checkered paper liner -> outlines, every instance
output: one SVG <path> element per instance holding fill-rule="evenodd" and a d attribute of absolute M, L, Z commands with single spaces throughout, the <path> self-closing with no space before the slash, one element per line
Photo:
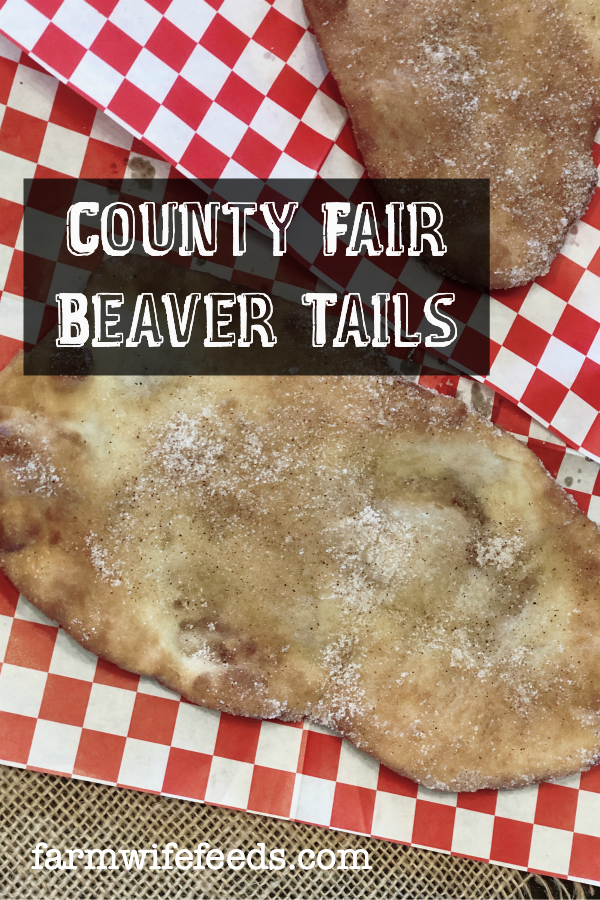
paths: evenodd
<path fill-rule="evenodd" d="M 599 776 L 597 769 L 564 783 L 511 792 L 446 795 L 429 792 L 379 766 L 324 729 L 231 717 L 190 705 L 149 679 L 127 674 L 83 650 L 2 581 L 0 619 L 0 758 L 6 763 L 281 816 L 516 866 L 600 882 Z M 172 170 L 157 155 L 6 42 L 0 45 L 0 72 L 8 109 L 22 114 L 0 130 L 0 252 L 6 281 L 0 304 L 0 358 L 5 364 L 22 344 L 22 255 L 20 178 L 59 175 L 106 177 L 138 176 L 143 170 L 168 178 Z M 483 389 L 492 419 L 528 443 L 589 516 L 600 521 L 600 481 L 597 464 L 567 450 L 563 442 L 502 396 Z M 443 393 L 471 397 L 473 383 L 447 371 L 426 354 L 408 365 L 414 379 Z M 274 292 L 295 297 L 300 289 L 315 289 L 317 278 L 299 266 L 276 261 L 268 282 Z M 217 274 L 246 280 L 264 277 L 252 272 L 233 273 L 233 259 L 222 258 L 216 262 Z"/>
<path fill-rule="evenodd" d="M 326 177 L 359 177 L 363 169 L 340 97 L 307 24 L 301 0 L 124 0 L 0 0 L 0 29 L 63 82 L 71 85 L 185 174 L 195 177 L 311 177 L 316 171 Z M 530 286 L 497 295 L 492 306 L 493 365 L 487 383 L 542 421 L 570 445 L 600 460 L 600 197 L 598 193 L 582 221 L 577 224 L 549 274 Z M 413 289 L 415 260 L 410 261 L 400 279 L 400 289 Z M 13 128 L 20 108 L 9 105 L 9 123 Z M 364 283 L 361 273 L 351 273 L 356 283 Z M 600 163 L 600 143 L 595 144 L 594 155 Z M 57 171 L 65 171 L 64 164 L 55 160 Z M 306 262 L 321 275 L 308 254 Z M 367 278 L 369 261 L 362 261 Z M 46 143 L 40 127 L 42 150 Z"/>

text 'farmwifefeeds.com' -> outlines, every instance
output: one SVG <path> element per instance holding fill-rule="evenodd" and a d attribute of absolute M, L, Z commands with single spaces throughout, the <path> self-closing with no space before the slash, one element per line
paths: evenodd
<path fill-rule="evenodd" d="M 335 851 L 326 847 L 316 852 L 308 847 L 287 858 L 284 848 L 267 849 L 265 843 L 259 842 L 248 850 L 237 848 L 225 850 L 215 847 L 206 842 L 199 842 L 195 848 L 180 847 L 176 842 L 170 842 L 160 848 L 155 842 L 150 848 L 125 849 L 99 848 L 86 849 L 76 848 L 54 848 L 41 841 L 31 851 L 34 858 L 32 869 L 53 871 L 65 873 L 79 869 L 90 870 L 200 870 L 215 871 L 225 868 L 236 870 L 247 868 L 251 870 L 292 870 L 306 871 L 316 868 L 322 870 L 338 869 L 343 870 L 371 869 L 368 852 L 364 849 L 339 849 Z"/>

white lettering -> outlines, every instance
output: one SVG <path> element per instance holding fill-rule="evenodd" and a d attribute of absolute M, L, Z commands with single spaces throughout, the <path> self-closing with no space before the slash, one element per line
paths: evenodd
<path fill-rule="evenodd" d="M 197 246 L 200 256 L 213 256 L 217 250 L 217 227 L 218 213 L 221 205 L 217 202 L 212 202 L 203 206 L 197 202 L 187 202 L 179 206 L 182 224 L 182 244 L 178 251 L 180 256 L 191 256 Z"/>
<path fill-rule="evenodd" d="M 224 204 L 222 208 L 225 215 L 231 215 L 233 220 L 233 256 L 240 256 L 244 255 L 246 251 L 246 239 L 247 217 L 257 211 L 256 204 L 248 202 L 229 202 Z"/>
<path fill-rule="evenodd" d="M 281 870 L 285 868 L 285 849 L 278 848 L 270 851 L 269 856 L 270 861 L 269 865 L 269 869 L 274 870 Z"/>
<path fill-rule="evenodd" d="M 328 870 L 332 868 L 335 864 L 335 855 L 333 851 L 329 849 L 324 849 L 318 852 L 317 859 L 317 864 L 320 869 L 324 870 Z M 323 861 L 323 857 L 325 854 L 329 854 L 330 860 L 330 864 L 326 866 Z"/>
<path fill-rule="evenodd" d="M 58 850 L 53 848 L 49 848 L 46 853 L 45 868 L 49 870 L 55 870 L 62 869 L 61 858 L 61 854 Z"/>
<path fill-rule="evenodd" d="M 329 201 L 322 204 L 322 211 L 324 215 L 323 226 L 323 231 L 324 247 L 323 251 L 325 256 L 333 256 L 337 250 L 337 238 L 347 233 L 348 226 L 339 222 L 339 218 L 349 216 L 351 208 L 350 203 L 346 202 Z"/>
<path fill-rule="evenodd" d="M 326 306 L 334 306 L 337 302 L 337 295 L 333 293 L 306 293 L 302 295 L 302 305 L 313 307 L 313 314 L 312 318 L 313 322 L 312 343 L 312 347 L 323 347 L 326 343 Z"/>
<path fill-rule="evenodd" d="M 66 231 L 67 247 L 70 253 L 76 256 L 88 256 L 93 254 L 98 248 L 100 239 L 98 235 L 89 235 L 85 241 L 81 241 L 81 223 L 80 218 L 82 214 L 94 216 L 99 213 L 99 202 L 79 202 L 72 205 L 69 209 L 67 215 Z"/>
<path fill-rule="evenodd" d="M 408 255 L 413 256 L 422 254 L 424 250 L 424 240 L 428 242 L 433 256 L 440 256 L 446 254 L 447 248 L 439 231 L 439 229 L 443 223 L 443 215 L 440 206 L 434 202 L 413 202 L 408 205 L 410 220 L 410 245 L 408 249 Z"/>
<path fill-rule="evenodd" d="M 345 295 L 337 333 L 332 343 L 333 347 L 347 347 L 348 339 L 353 338 L 356 347 L 364 347 L 370 345 L 370 339 L 366 327 L 360 293 L 349 293 Z"/>
<path fill-rule="evenodd" d="M 132 250 L 135 240 L 135 217 L 133 207 L 129 204 L 119 201 L 105 207 L 101 216 L 101 236 L 103 249 L 109 256 L 125 256 Z M 116 220 L 120 220 L 120 228 L 117 232 L 115 228 Z M 120 243 L 116 239 L 116 233 L 120 233 L 122 239 Z"/>
<path fill-rule="evenodd" d="M 189 343 L 193 326 L 198 303 L 201 298 L 201 294 L 195 293 L 188 295 L 185 299 L 182 312 L 177 298 L 174 292 L 162 295 L 162 301 L 165 307 L 170 343 L 174 347 L 185 347 Z"/>
<path fill-rule="evenodd" d="M 346 251 L 347 256 L 359 256 L 364 246 L 369 256 L 379 256 L 383 251 L 383 247 L 380 241 L 373 202 L 360 202 L 358 206 L 354 221 L 350 243 Z"/>
<path fill-rule="evenodd" d="M 313 868 L 315 864 L 314 862 L 315 856 L 314 852 L 310 849 L 305 849 L 299 853 L 298 859 L 298 863 L 300 867 L 304 870 L 309 870 Z M 304 856 L 308 856 L 310 860 L 314 860 L 305 866 L 304 862 Z"/>
<path fill-rule="evenodd" d="M 442 335 L 427 335 L 425 339 L 425 345 L 432 347 L 447 347 L 455 341 L 457 336 L 457 326 L 455 320 L 441 312 L 438 308 L 439 305 L 448 306 L 454 302 L 456 296 L 452 293 L 442 293 L 434 295 L 427 300 L 423 311 L 428 322 L 441 330 Z"/>
<path fill-rule="evenodd" d="M 124 863 L 126 870 L 131 870 L 135 866 L 138 870 L 142 869 L 145 863 L 146 857 L 151 851 L 145 849 L 141 850 L 134 850 L 128 851 L 122 848 L 119 852 L 123 858 Z"/>
<path fill-rule="evenodd" d="M 239 296 L 240 310 L 240 337 L 237 342 L 239 347 L 251 347 L 255 331 L 259 335 L 262 347 L 272 347 L 276 345 L 277 339 L 269 322 L 273 312 L 273 303 L 268 295 L 261 293 L 244 293 Z M 247 312 L 250 305 L 250 318 Z"/>
<path fill-rule="evenodd" d="M 68 864 L 63 864 L 63 869 L 68 870 L 74 870 L 78 867 L 76 867 L 73 862 L 74 855 L 83 860 L 84 853 L 79 849 L 69 849 L 65 851 L 68 856 Z"/>
<path fill-rule="evenodd" d="M 163 337 L 160 331 L 153 293 L 141 293 L 137 298 L 130 334 L 125 343 L 126 347 L 138 347 L 143 339 L 147 340 L 149 347 L 157 347 L 162 345 Z"/>
<path fill-rule="evenodd" d="M 110 314 L 107 310 L 117 308 L 123 305 L 124 301 L 123 294 L 100 293 L 93 296 L 92 301 L 94 308 L 94 329 L 95 335 L 92 341 L 92 347 L 108 347 L 121 346 L 123 339 L 123 333 L 110 333 L 109 329 L 116 327 L 120 321 L 120 314 Z"/>
<path fill-rule="evenodd" d="M 386 250 L 386 256 L 399 256 L 403 254 L 404 248 L 402 241 L 402 213 L 404 206 L 404 202 L 394 202 L 386 205 L 388 244 Z"/>
<path fill-rule="evenodd" d="M 232 293 L 217 293 L 205 295 L 204 300 L 206 311 L 206 337 L 204 341 L 204 347 L 232 347 L 235 342 L 235 335 L 232 331 L 223 334 L 222 329 L 233 322 L 233 316 L 222 311 L 234 306 L 236 302 L 236 295 Z"/>
<path fill-rule="evenodd" d="M 421 333 L 409 334 L 409 299 L 407 293 L 399 293 L 394 295 L 393 300 L 394 308 L 395 338 L 394 343 L 396 347 L 417 347 L 421 342 Z M 406 338 L 402 339 L 402 331 L 405 332 Z"/>
<path fill-rule="evenodd" d="M 361 868 L 369 870 L 373 868 L 369 864 L 369 857 L 367 851 L 361 848 L 362 849 L 355 850 L 349 849 L 339 850 L 340 860 L 340 865 L 336 868 L 341 869 L 348 869 L 346 868 L 357 869 Z M 346 854 L 352 854 L 352 864 L 349 868 L 346 864 Z M 358 864 L 358 853 L 363 854 L 364 864 L 359 867 Z"/>
<path fill-rule="evenodd" d="M 233 849 L 227 855 L 227 864 L 229 868 L 236 870 L 242 869 L 246 863 L 246 858 L 244 852 L 239 849 Z"/>
<path fill-rule="evenodd" d="M 174 867 L 170 864 L 170 856 L 172 855 L 173 851 L 177 849 L 178 845 L 174 842 L 168 842 L 165 846 L 163 852 L 165 859 L 165 863 L 162 867 L 163 870 L 173 870 Z"/>
<path fill-rule="evenodd" d="M 34 856 L 35 860 L 35 864 L 30 868 L 39 870 L 45 868 L 40 863 L 40 859 L 39 859 L 42 854 L 45 855 L 46 850 L 42 848 L 48 848 L 47 843 L 43 842 L 39 842 L 36 846 L 32 852 Z"/>
<path fill-rule="evenodd" d="M 254 870 L 260 870 L 267 869 L 265 858 L 265 844 L 263 843 L 257 842 L 257 848 L 249 852 L 247 856 L 247 863 L 249 867 Z M 251 859 L 255 854 L 259 854 L 259 864 L 254 864 Z"/>
<path fill-rule="evenodd" d="M 56 347 L 83 347 L 89 337 L 89 324 L 86 317 L 89 302 L 83 293 L 60 293 L 56 295 L 58 310 L 58 332 L 59 336 L 56 340 Z"/>
<path fill-rule="evenodd" d="M 156 257 L 163 256 L 172 250 L 175 239 L 175 210 L 179 207 L 175 201 L 162 204 L 161 215 L 161 223 L 162 241 L 157 240 L 157 227 L 156 204 L 152 202 L 145 202 L 139 206 L 142 219 L 142 242 L 144 250 L 148 255 Z"/>
<path fill-rule="evenodd" d="M 372 300 L 374 315 L 374 337 L 371 343 L 373 347 L 383 348 L 387 346 L 390 340 L 389 333 L 389 326 L 387 316 L 387 312 L 390 296 L 388 293 L 378 293 L 372 296 Z"/>
<path fill-rule="evenodd" d="M 224 855 L 222 851 L 214 848 L 209 850 L 206 858 L 209 869 L 216 870 L 221 869 L 223 866 Z"/>
<path fill-rule="evenodd" d="M 298 207 L 298 202 L 288 202 L 284 207 L 281 216 L 278 215 L 274 202 L 266 202 L 259 205 L 266 223 L 273 235 L 273 256 L 283 256 L 287 249 L 286 238 L 286 233 Z"/>
<path fill-rule="evenodd" d="M 102 850 L 98 849 L 94 849 L 85 851 L 87 856 L 87 864 L 84 868 L 88 870 L 93 869 L 99 870 L 112 869 L 119 869 L 119 867 L 116 863 L 116 855 L 113 849 L 108 849 Z M 92 865 L 92 858 L 93 854 L 99 854 L 99 865 L 97 866 Z M 105 863 L 105 859 L 107 854 L 108 854 L 112 864 L 108 867 Z"/>
<path fill-rule="evenodd" d="M 196 849 L 196 856 L 197 862 L 194 869 L 205 869 L 205 867 L 201 862 L 201 858 L 203 854 L 210 846 L 210 844 L 206 842 L 201 842 L 203 843 L 199 843 Z"/>
<path fill-rule="evenodd" d="M 187 870 L 191 868 L 193 863 L 193 854 L 189 850 L 185 849 L 181 849 L 176 853 L 175 858 L 175 864 L 178 869 L 183 870 Z"/>

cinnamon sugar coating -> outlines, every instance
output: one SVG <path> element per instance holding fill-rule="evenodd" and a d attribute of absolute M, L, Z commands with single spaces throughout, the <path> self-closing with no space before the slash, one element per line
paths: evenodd
<path fill-rule="evenodd" d="M 600 120 L 600 12 L 594 0 L 341 0 L 303 0 L 328 65 L 339 86 L 371 178 L 489 178 L 491 182 L 491 287 L 498 289 L 524 284 L 547 271 L 574 221 L 585 212 L 598 178 L 590 151 Z M 476 269 L 460 258 L 443 260 L 448 272 L 464 281 L 477 281 Z"/>

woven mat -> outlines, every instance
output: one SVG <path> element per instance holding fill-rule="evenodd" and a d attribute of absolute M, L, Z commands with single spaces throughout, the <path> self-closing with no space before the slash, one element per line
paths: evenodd
<path fill-rule="evenodd" d="M 426 898 L 514 898 L 587 897 L 592 889 L 513 870 L 329 830 L 142 793 L 0 766 L 0 897 L 9 900 L 93 900 L 117 897 L 122 900 L 301 900 L 420 900 Z M 258 842 L 265 842 L 267 849 L 284 848 L 288 859 L 306 847 L 318 850 L 364 847 L 369 853 L 372 870 L 291 871 L 233 871 L 225 868 L 208 874 L 197 871 L 83 871 L 83 860 L 75 872 L 32 871 L 32 850 L 40 840 L 63 851 L 67 848 L 142 848 L 174 841 L 181 847 L 193 848 L 202 840 L 225 851 L 235 848 L 249 850 Z"/>

